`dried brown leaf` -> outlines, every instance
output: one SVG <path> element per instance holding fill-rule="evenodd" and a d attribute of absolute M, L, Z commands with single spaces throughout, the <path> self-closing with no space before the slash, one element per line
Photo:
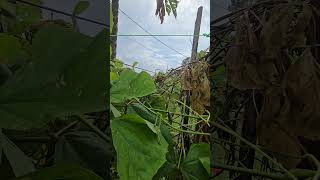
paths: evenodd
<path fill-rule="evenodd" d="M 190 90 L 192 89 L 191 82 L 191 78 L 192 78 L 190 70 L 189 71 L 188 67 L 187 67 L 183 68 L 183 69 L 181 73 L 181 79 L 180 83 L 181 81 L 182 90 Z"/>
<path fill-rule="evenodd" d="M 161 23 L 162 24 L 164 20 L 165 14 L 165 7 L 164 0 L 156 0 L 157 4 L 157 6 L 155 14 L 157 16 L 159 16 Z"/>

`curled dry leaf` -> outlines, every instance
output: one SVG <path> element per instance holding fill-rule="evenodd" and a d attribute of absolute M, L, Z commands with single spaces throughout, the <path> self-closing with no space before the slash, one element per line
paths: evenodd
<path fill-rule="evenodd" d="M 312 55 L 310 49 L 306 49 L 297 63 L 292 65 L 288 70 L 285 78 L 284 83 L 288 97 L 291 101 L 291 106 L 289 114 L 293 116 L 289 119 L 284 119 L 281 123 L 287 126 L 291 131 L 297 135 L 306 137 L 312 139 L 320 139 L 320 120 L 319 122 L 320 114 L 319 110 L 320 108 L 320 66 Z"/>
<path fill-rule="evenodd" d="M 159 16 L 161 23 L 162 24 L 164 20 L 165 12 L 165 6 L 163 1 L 165 0 L 156 0 L 157 6 L 155 15 L 158 16 Z"/>
<path fill-rule="evenodd" d="M 273 123 L 268 123 L 270 124 L 264 124 L 264 125 L 260 132 L 264 135 L 259 137 L 259 143 L 260 145 L 273 152 L 270 152 L 276 159 L 288 169 L 291 169 L 296 167 L 300 161 L 300 159 L 294 157 L 294 156 L 298 157 L 300 155 L 301 151 L 299 144 L 298 139 L 289 135 L 280 128 L 277 124 Z M 283 154 L 289 154 L 292 156 L 283 156 Z M 275 135 L 276 133 L 276 137 L 275 139 Z"/>
<path fill-rule="evenodd" d="M 208 66 L 206 62 L 199 61 L 198 63 L 194 63 L 191 69 L 185 68 L 182 72 L 182 76 L 181 81 L 183 89 L 183 90 L 187 90 L 191 91 L 191 108 L 200 114 L 203 114 L 208 106 L 210 106 L 210 83 L 207 77 Z"/>

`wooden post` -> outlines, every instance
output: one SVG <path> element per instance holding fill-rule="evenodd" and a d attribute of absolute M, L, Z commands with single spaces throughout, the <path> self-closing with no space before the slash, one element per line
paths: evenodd
<path fill-rule="evenodd" d="M 203 8 L 201 5 L 198 9 L 197 14 L 197 19 L 196 17 L 194 32 L 192 49 L 190 62 L 196 62 L 197 60 L 197 53 L 198 45 L 200 30 L 201 21 Z M 183 135 L 184 137 L 184 142 L 185 150 L 187 151 L 190 147 L 191 143 L 190 141 L 190 137 L 187 135 Z M 186 93 L 185 98 L 186 96 L 186 103 L 187 107 L 190 107 L 191 105 L 191 90 L 188 90 L 184 93 Z M 183 124 L 188 124 L 188 116 L 184 116 L 183 120 Z M 185 114 L 189 116 L 190 110 L 189 108 L 185 108 Z M 184 127 L 182 128 L 186 130 L 186 127 Z M 189 69 L 190 71 L 192 70 L 190 69 Z M 189 80 L 191 81 L 191 79 Z M 191 82 L 189 83 L 191 84 Z"/>
<path fill-rule="evenodd" d="M 191 56 L 191 62 L 197 61 L 197 54 L 198 44 L 199 40 L 200 30 L 202 15 L 203 8 L 201 5 L 198 9 L 197 13 L 197 17 L 196 19 L 194 31 L 193 42 Z"/>

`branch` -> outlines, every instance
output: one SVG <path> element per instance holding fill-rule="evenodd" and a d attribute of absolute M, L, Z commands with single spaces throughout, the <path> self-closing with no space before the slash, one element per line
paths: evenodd
<path fill-rule="evenodd" d="M 240 173 L 250 174 L 254 176 L 260 176 L 277 180 L 287 180 L 291 179 L 288 174 L 281 174 L 269 173 L 256 170 L 252 169 L 243 168 L 234 166 L 226 165 L 218 163 L 211 163 L 211 168 L 218 168 L 226 170 L 233 171 Z M 295 177 L 304 179 L 312 177 L 316 174 L 316 171 L 309 170 L 305 169 L 292 169 L 294 170 L 290 170 L 290 173 L 294 175 Z"/>

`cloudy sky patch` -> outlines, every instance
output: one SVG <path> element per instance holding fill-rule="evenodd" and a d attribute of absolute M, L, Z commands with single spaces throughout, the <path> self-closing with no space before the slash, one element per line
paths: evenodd
<path fill-rule="evenodd" d="M 178 15 L 176 20 L 173 15 L 165 17 L 164 23 L 160 24 L 159 18 L 155 16 L 156 0 L 120 0 L 120 9 L 137 22 L 148 31 L 153 34 L 179 34 L 192 35 L 194 30 L 194 25 L 198 7 L 203 6 L 203 11 L 200 35 L 201 34 L 210 32 L 210 0 L 181 0 L 178 6 L 177 13 Z M 159 69 L 164 71 L 168 68 L 172 68 L 180 66 L 182 61 L 185 57 L 165 46 L 152 37 L 143 37 L 118 37 L 117 57 L 126 63 L 131 64 L 136 61 L 139 62 L 138 66 L 152 71 Z M 192 37 L 160 37 L 156 37 L 175 50 L 188 57 L 191 55 Z M 119 29 L 118 34 L 132 35 L 143 34 L 147 34 L 123 14 L 119 11 Z M 203 50 L 209 47 L 209 38 L 205 37 L 200 37 L 199 42 L 198 51 Z"/>

